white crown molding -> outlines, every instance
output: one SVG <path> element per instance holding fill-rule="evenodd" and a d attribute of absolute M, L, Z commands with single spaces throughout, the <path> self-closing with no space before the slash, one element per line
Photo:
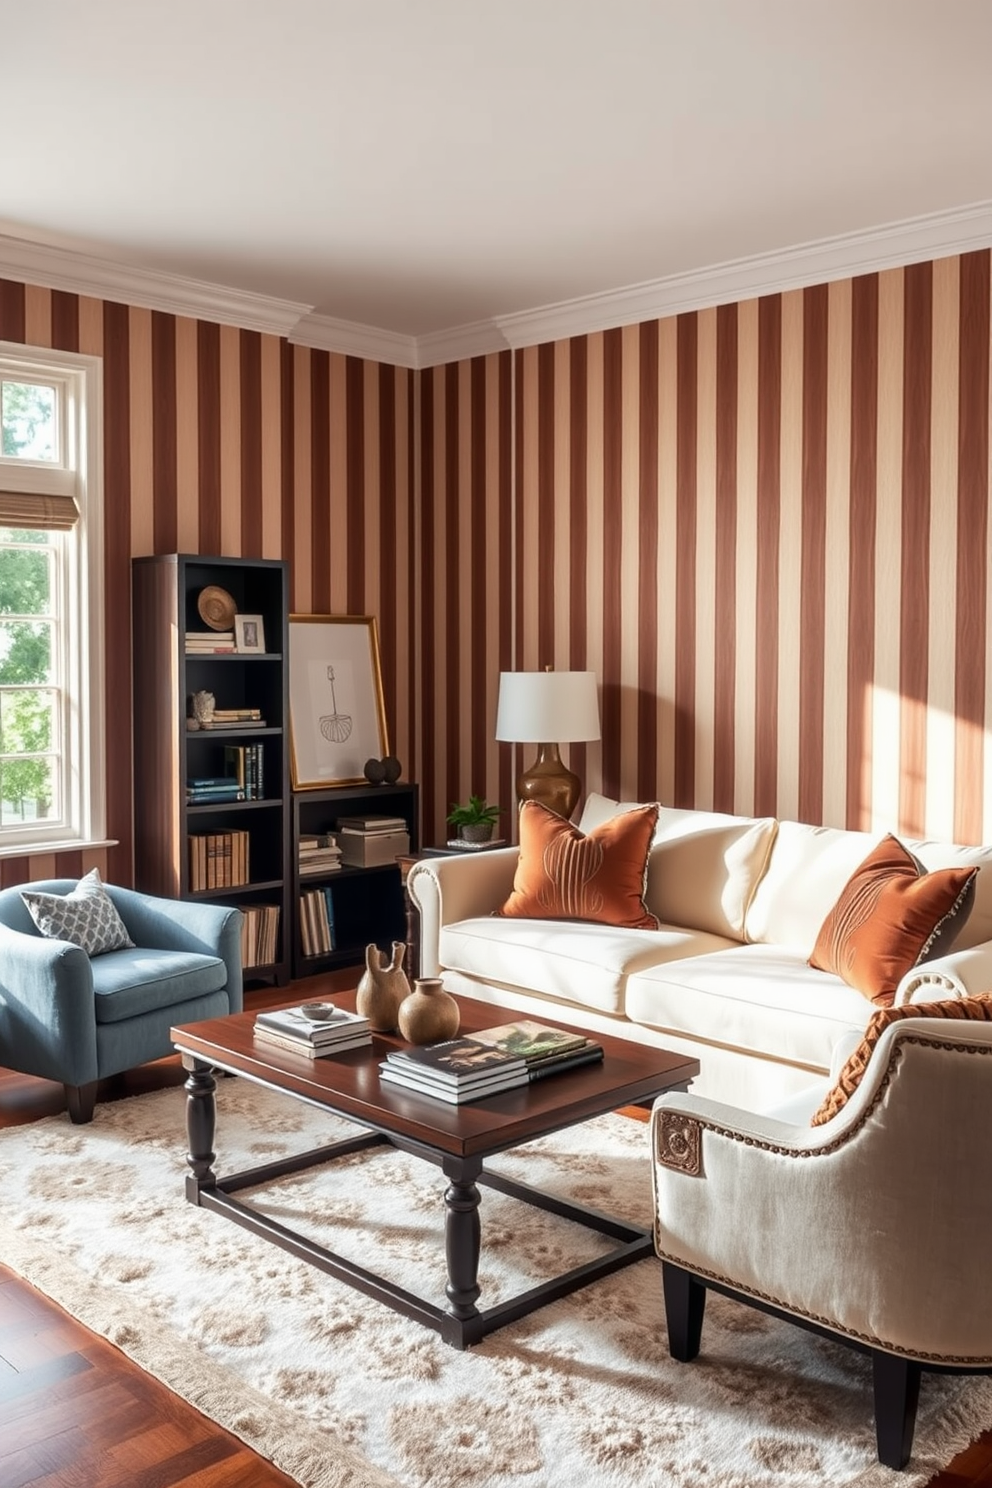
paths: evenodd
<path fill-rule="evenodd" d="M 492 318 L 416 337 L 313 313 L 310 306 L 114 263 L 64 249 L 0 234 L 0 277 L 288 337 L 295 344 L 351 355 L 415 370 L 598 331 L 992 246 L 992 201 L 969 206 L 723 263 L 615 290 Z"/>
<path fill-rule="evenodd" d="M 177 276 L 124 265 L 62 248 L 0 234 L 0 277 L 59 290 L 278 335 L 286 335 L 309 310 L 310 306 Z"/>
<path fill-rule="evenodd" d="M 733 302 L 992 246 L 992 202 L 987 202 L 754 256 L 625 288 L 495 318 L 509 345 L 518 348 Z"/>
<path fill-rule="evenodd" d="M 443 331 L 428 333 L 417 339 L 417 366 L 424 369 L 450 362 L 463 360 L 506 350 L 511 344 L 500 327 L 500 323 L 495 319 L 475 322 Z"/>
<path fill-rule="evenodd" d="M 290 332 L 288 338 L 294 344 L 414 369 L 419 366 L 416 338 L 384 329 L 312 313 L 303 316 Z"/>

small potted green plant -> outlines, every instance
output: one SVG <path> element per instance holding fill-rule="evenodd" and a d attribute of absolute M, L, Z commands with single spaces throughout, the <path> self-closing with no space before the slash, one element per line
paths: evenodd
<path fill-rule="evenodd" d="M 462 840 L 477 843 L 486 842 L 491 839 L 496 821 L 501 811 L 500 806 L 488 804 L 482 796 L 471 795 L 467 804 L 453 804 L 451 812 L 447 815 L 447 823 L 456 829 Z"/>

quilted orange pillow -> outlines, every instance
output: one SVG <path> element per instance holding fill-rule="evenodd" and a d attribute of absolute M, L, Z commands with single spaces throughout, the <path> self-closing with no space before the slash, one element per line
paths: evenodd
<path fill-rule="evenodd" d="M 520 851 L 512 892 L 497 914 L 506 917 L 575 919 L 631 928 L 657 929 L 658 921 L 644 903 L 648 857 L 658 816 L 658 804 L 646 805 L 615 815 L 586 834 L 539 802 L 525 801 L 519 816 Z"/>
<path fill-rule="evenodd" d="M 822 925 L 808 963 L 811 967 L 835 973 L 879 1006 L 890 1006 L 901 978 L 914 966 L 931 956 L 939 937 L 943 953 L 970 910 L 977 868 L 949 868 L 926 873 L 915 857 L 892 834 L 886 836 L 857 868 Z"/>
<path fill-rule="evenodd" d="M 836 1083 L 812 1117 L 810 1125 L 824 1124 L 842 1109 L 857 1089 L 875 1047 L 886 1028 L 896 1021 L 911 1017 L 992 1021 L 992 994 L 981 994 L 972 997 L 949 999 L 927 1004 L 908 1004 L 880 1009 L 871 1016 L 862 1041 L 843 1066 Z"/>

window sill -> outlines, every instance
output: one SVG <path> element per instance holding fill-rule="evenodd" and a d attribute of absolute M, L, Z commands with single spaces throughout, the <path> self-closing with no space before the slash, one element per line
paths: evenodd
<path fill-rule="evenodd" d="M 0 858 L 45 855 L 65 852 L 84 851 L 107 848 L 119 845 L 119 839 L 103 839 L 93 840 L 77 838 L 63 839 L 53 839 L 49 841 L 13 842 L 0 843 Z"/>

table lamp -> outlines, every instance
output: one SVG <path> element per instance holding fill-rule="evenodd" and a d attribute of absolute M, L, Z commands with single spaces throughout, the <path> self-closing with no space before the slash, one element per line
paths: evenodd
<path fill-rule="evenodd" d="M 601 738 L 596 677 L 592 671 L 553 671 L 549 668 L 544 671 L 501 673 L 495 734 L 496 740 L 538 744 L 538 757 L 532 766 L 517 776 L 518 801 L 537 800 L 568 819 L 576 807 L 582 787 L 578 776 L 562 763 L 557 743 L 591 741 Z"/>

